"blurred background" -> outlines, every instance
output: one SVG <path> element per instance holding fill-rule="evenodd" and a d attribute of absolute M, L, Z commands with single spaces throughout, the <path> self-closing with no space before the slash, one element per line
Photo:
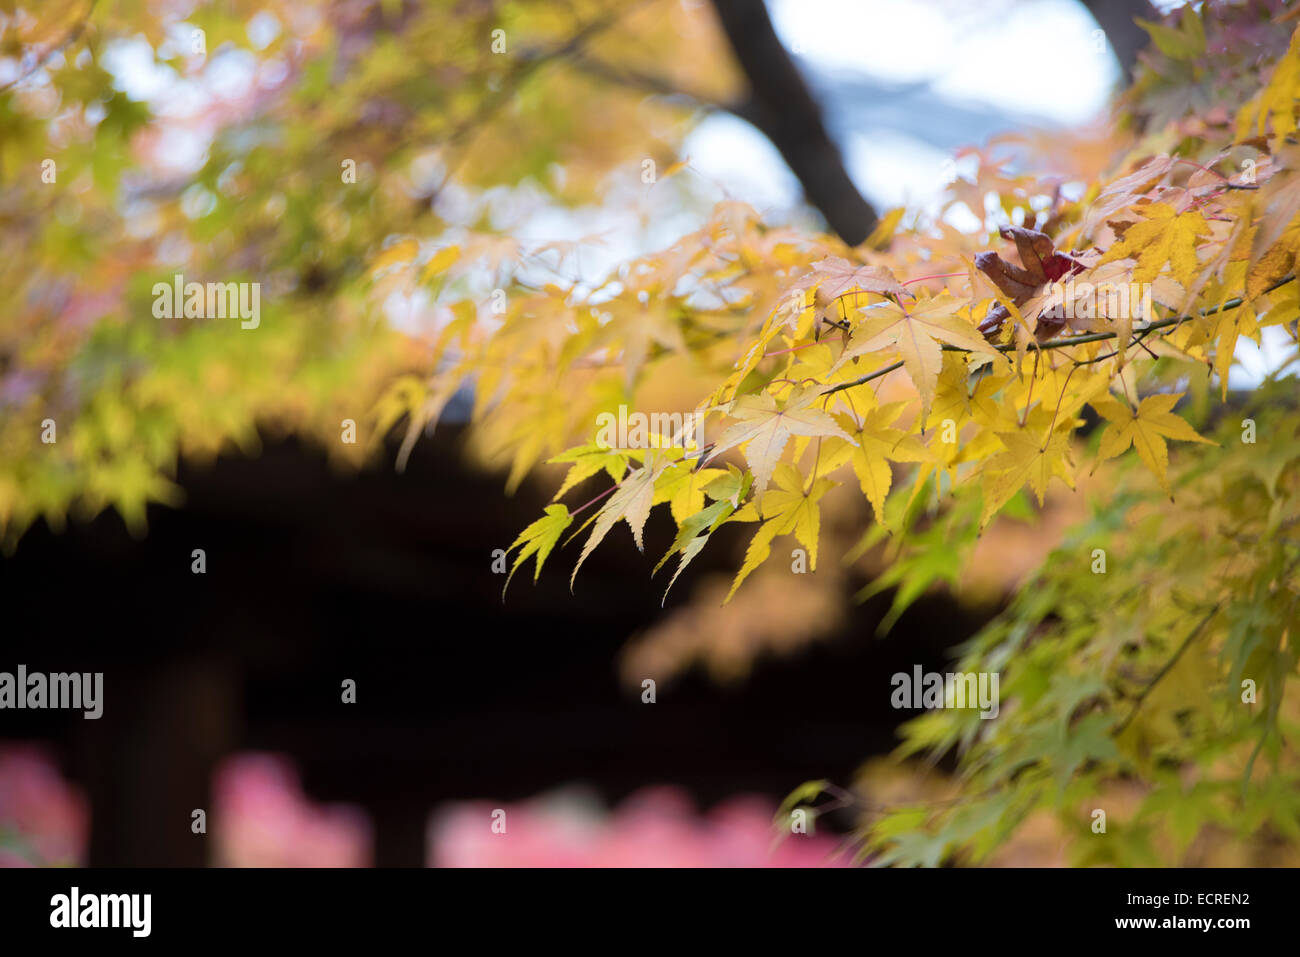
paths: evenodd
<path fill-rule="evenodd" d="M 892 206 L 976 229 L 989 211 L 951 202 L 950 187 L 978 157 L 961 150 L 1012 128 L 1050 138 L 1094 123 L 1137 60 L 1145 35 L 1132 19 L 1159 11 L 1125 0 L 833 0 L 586 2 L 48 2 L 26 5 L 0 3 L 0 148 L 6 180 L 0 411 L 5 667 L 105 673 L 105 716 L 11 711 L 0 716 L 0 863 L 7 865 L 632 865 L 843 865 L 852 809 L 823 815 L 814 834 L 777 837 L 772 815 L 795 787 L 823 777 L 877 796 L 940 786 L 943 767 L 895 779 L 882 763 L 902 719 L 877 689 L 897 670 L 938 670 L 1039 558 L 1047 534 L 1005 527 L 986 541 L 963 606 L 938 590 L 913 606 L 885 640 L 874 637 L 890 597 L 848 602 L 871 569 L 826 567 L 806 580 L 765 572 L 725 611 L 718 603 L 741 539 L 723 534 L 664 609 L 642 558 L 624 547 L 589 567 L 576 598 L 560 573 L 502 595 L 489 558 L 538 515 L 555 483 L 530 479 L 505 498 L 503 463 L 465 454 L 463 394 L 396 472 L 397 447 L 380 437 L 357 457 L 324 441 L 350 395 L 370 395 L 378 355 L 400 366 L 402 342 L 434 336 L 450 317 L 422 288 L 384 291 L 381 327 L 326 327 L 356 309 L 366 258 L 392 234 L 417 227 L 444 238 L 484 229 L 569 250 L 524 279 L 563 274 L 594 286 L 616 265 L 698 229 L 718 200 L 749 202 L 769 223 L 827 230 L 854 246 Z M 215 267 L 262 278 L 273 315 L 257 367 L 206 334 L 160 338 L 133 325 L 153 276 Z M 97 440 L 51 473 L 18 428 L 58 401 L 83 409 L 90 394 Z M 112 398 L 133 357 L 147 358 L 177 420 L 130 418 Z M 150 462 L 175 464 L 165 488 L 123 466 L 125 442 Z M 338 179 L 339 156 L 355 162 L 362 186 L 333 200 L 317 184 Z M 679 172 L 648 190 L 635 174 L 646 155 Z M 26 174 L 57 148 L 60 192 Z M 1059 863 L 1049 834 L 1010 862 Z M 491 31 L 504 23 L 509 67 L 485 57 Z M 68 491 L 81 472 L 103 477 L 89 503 Z M 1051 500 L 1039 522 L 1065 524 L 1078 506 Z M 189 555 L 202 546 L 208 573 L 191 575 Z M 343 681 L 356 681 L 356 704 L 340 703 Z M 193 810 L 206 810 L 207 834 L 191 831 Z M 642 701 L 643 678 L 657 680 L 657 701 Z M 505 810 L 505 834 L 490 830 L 494 811 Z"/>

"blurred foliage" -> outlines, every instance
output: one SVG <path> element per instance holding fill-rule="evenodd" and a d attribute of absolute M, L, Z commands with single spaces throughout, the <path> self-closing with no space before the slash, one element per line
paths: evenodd
<path fill-rule="evenodd" d="M 870 816 L 866 848 L 882 862 L 936 863 L 951 856 L 977 864 L 1002 845 L 1034 811 L 1053 811 L 1070 863 L 1151 866 L 1188 862 L 1188 849 L 1203 831 L 1243 847 L 1244 863 L 1294 863 L 1300 836 L 1300 766 L 1293 743 L 1300 728 L 1300 705 L 1295 694 L 1300 597 L 1295 586 L 1300 558 L 1300 436 L 1293 382 L 1263 387 L 1242 412 L 1227 414 L 1214 435 L 1221 444 L 1186 462 L 1173 480 L 1173 499 L 1146 473 L 1126 467 L 1106 496 L 1094 499 L 1091 518 L 1071 531 L 1000 617 L 962 648 L 952 671 L 1000 671 L 1003 708 L 997 720 L 981 721 L 977 711 L 935 710 L 907 724 L 901 754 L 955 752 L 961 755 L 957 803 L 897 807 Z M 1118 781 L 1141 785 L 1139 802 L 1122 802 L 1108 792 Z M 1263 440 L 1244 444 L 1242 418 L 1252 419 Z M 1104 835 L 1091 830 L 1097 808 L 1108 813 Z M 1105 573 L 1095 572 L 1097 551 L 1105 552 Z"/>
<path fill-rule="evenodd" d="M 1025 821 L 1056 814 L 1076 862 L 1171 863 L 1214 828 L 1261 846 L 1297 841 L 1295 715 L 1300 414 L 1290 378 L 1258 390 L 1249 409 L 1254 441 L 1246 442 L 1228 382 L 1242 344 L 1272 335 L 1295 361 L 1300 210 L 1300 36 L 1282 4 L 1257 0 L 1186 7 L 1150 28 L 1155 47 L 1108 128 L 1004 138 L 970 151 L 939 217 L 895 209 L 858 249 L 724 200 L 665 245 L 594 274 L 583 266 L 610 236 L 549 241 L 532 230 L 556 211 L 616 207 L 642 239 L 700 200 L 681 138 L 702 111 L 735 101 L 740 83 L 706 7 L 668 2 L 322 2 L 51 4 L 34 14 L 5 2 L 0 44 L 13 82 L 0 92 L 0 288 L 0 520 L 9 547 L 33 521 L 113 507 L 137 530 L 148 502 L 177 502 L 176 457 L 256 450 L 260 436 L 296 430 L 355 462 L 401 434 L 399 464 L 457 396 L 472 396 L 471 450 L 516 486 L 534 471 L 563 470 L 554 504 L 513 543 L 514 565 L 541 566 L 585 532 L 572 575 L 622 522 L 678 578 L 722 526 L 745 522 L 754 532 L 722 601 L 744 594 L 801 549 L 809 573 L 826 564 L 823 507 L 848 490 L 858 502 L 857 547 L 835 551 L 881 572 L 867 592 L 893 592 L 886 629 L 935 584 L 959 587 L 982 535 L 1033 516 L 1092 469 L 1093 517 L 1066 537 L 993 625 L 962 650 L 961 671 L 1002 674 L 1000 716 L 941 709 L 909 723 L 902 753 L 955 754 L 959 770 L 949 799 L 868 811 L 860 847 L 877 864 L 988 861 Z M 180 272 L 190 281 L 261 282 L 264 313 L 256 330 L 229 321 L 155 318 L 151 290 Z M 598 415 L 619 411 L 699 413 L 707 425 L 702 449 L 661 437 L 636 448 L 605 448 L 596 437 Z M 1113 301 L 1063 317 L 1048 310 L 1063 280 L 1151 288 L 1156 311 L 1139 317 Z M 1119 782 L 1142 792 L 1100 835 L 1090 825 Z M 672 543 L 646 542 L 647 517 L 664 504 L 677 529 Z M 337 440 L 347 418 L 361 425 L 356 446 Z M 153 94 L 133 95 L 132 73 L 152 76 Z M 679 630 L 670 645 L 708 660 Z"/>
<path fill-rule="evenodd" d="M 369 267 L 403 232 L 500 225 L 498 256 L 514 258 L 509 206 L 498 194 L 511 188 L 566 204 L 590 203 L 604 192 L 617 167 L 654 155 L 667 169 L 695 111 L 681 103 L 642 103 L 643 93 L 599 79 L 567 58 L 571 48 L 622 68 L 662 63 L 655 51 L 678 50 L 670 78 L 725 98 L 735 83 L 718 37 L 702 14 L 671 2 L 244 2 L 0 3 L 0 49 L 9 70 L 0 75 L 0 289 L 0 533 L 9 548 L 38 516 L 58 526 L 70 509 L 89 516 L 111 505 L 139 532 L 147 503 L 179 501 L 172 481 L 178 454 L 209 456 L 228 446 L 255 451 L 259 436 L 292 430 L 319 437 L 334 456 L 357 461 L 379 444 L 377 399 L 397 375 L 433 368 L 428 342 L 394 333 L 371 298 Z M 150 290 L 178 273 L 196 282 L 260 282 L 263 314 L 259 329 L 153 317 Z M 357 446 L 337 441 L 345 417 L 362 425 Z M 55 443 L 41 443 L 45 419 L 56 422 Z M 504 53 L 493 52 L 496 30 L 503 30 Z"/>

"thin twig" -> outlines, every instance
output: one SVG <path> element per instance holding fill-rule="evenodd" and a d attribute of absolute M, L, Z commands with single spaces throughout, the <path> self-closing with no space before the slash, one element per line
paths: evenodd
<path fill-rule="evenodd" d="M 1106 341 L 1117 337 L 1117 331 L 1107 331 L 1049 340 L 1036 346 L 1041 350 L 1055 350 L 1095 342 Z M 901 368 L 903 364 L 901 360 L 853 381 L 837 384 L 821 394 L 827 395 L 861 385 Z M 1152 322 L 1131 330 L 1131 335 L 1144 337 L 1151 333 L 1177 324 L 1186 319 L 1197 317 L 1180 315 Z M 1234 297 L 1217 306 L 1200 311 L 1197 316 L 1202 317 L 1237 308 L 1246 301 L 1244 297 Z M 1295 280 L 1295 273 L 1278 280 L 1262 291 L 1261 296 Z M 969 353 L 974 350 L 948 344 L 941 344 L 942 351 Z M 1004 354 L 1016 350 L 1016 343 L 1007 343 L 993 347 L 999 352 Z"/>
<path fill-rule="evenodd" d="M 64 49 L 78 38 L 86 26 L 98 0 L 91 0 L 86 11 L 61 39 L 47 49 L 32 65 L 13 80 L 0 86 L 0 93 L 5 92 L 27 79 L 39 70 L 52 58 L 54 54 Z"/>
<path fill-rule="evenodd" d="M 1222 607 L 1222 602 L 1218 602 L 1186 637 L 1172 656 L 1138 695 L 1130 712 L 1112 731 L 1112 736 L 1119 736 L 1131 723 L 1140 709 L 1145 699 L 1155 687 L 1171 670 L 1191 644 L 1201 633 Z"/>

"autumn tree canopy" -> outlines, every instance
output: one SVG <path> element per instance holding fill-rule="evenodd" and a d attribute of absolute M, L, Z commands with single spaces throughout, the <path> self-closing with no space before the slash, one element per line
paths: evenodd
<path fill-rule="evenodd" d="M 0 92 L 0 169 L 4 178 L 0 335 L 0 525 L 9 548 L 31 524 L 114 509 L 140 534 L 149 503 L 180 504 L 176 461 L 258 449 L 261 436 L 298 432 L 355 465 L 397 445 L 395 468 L 456 401 L 466 403 L 472 456 L 505 472 L 506 493 L 528 478 L 554 483 L 554 503 L 508 549 L 513 589 L 540 574 L 568 574 L 577 596 L 595 550 L 639 547 L 667 590 L 690 581 L 692 561 L 724 525 L 747 529 L 727 601 L 800 548 L 810 571 L 866 561 L 894 602 L 887 625 L 933 585 L 953 586 L 988 528 L 1030 521 L 1053 496 L 1087 496 L 1088 518 L 1067 530 L 993 623 L 959 651 L 959 670 L 1001 673 L 1000 714 L 938 709 L 907 724 L 903 753 L 956 756 L 958 771 L 942 800 L 864 807 L 861 849 L 883 863 L 981 862 L 1036 814 L 1056 818 L 1078 863 L 1176 864 L 1199 836 L 1224 832 L 1261 850 L 1299 840 L 1300 407 L 1295 394 L 1300 236 L 1300 36 L 1294 12 L 1274 0 L 1207 3 L 1143 25 L 1152 40 L 1105 128 L 1004 137 L 969 149 L 942 211 L 876 210 L 849 183 L 812 98 L 785 54 L 757 67 L 772 26 L 745 3 L 243 2 L 202 5 L 60 1 L 32 9 L 0 3 L 8 81 Z M 652 251 L 596 272 L 587 267 L 595 241 L 555 241 L 534 232 L 538 209 L 619 204 L 645 225 L 697 189 L 681 140 L 702 114 L 729 109 L 771 137 L 830 231 L 768 221 L 746 203 L 728 199 Z M 216 318 L 188 303 L 188 284 L 258 284 L 258 319 Z M 1271 335 L 1291 359 L 1249 391 L 1233 389 L 1232 368 L 1243 344 Z M 634 414 L 678 415 L 673 428 L 611 442 L 601 427 Z M 145 102 L 122 89 L 121 74 L 142 58 L 169 92 Z M 676 536 L 663 542 L 645 533 L 654 511 L 670 513 Z M 847 541 L 822 528 L 829 501 L 852 527 Z M 1127 840 L 1094 841 L 1097 808 Z M 817 808 L 816 784 L 792 798 Z"/>

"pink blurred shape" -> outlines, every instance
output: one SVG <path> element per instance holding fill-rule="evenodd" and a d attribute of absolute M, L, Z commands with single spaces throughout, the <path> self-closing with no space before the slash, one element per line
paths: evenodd
<path fill-rule="evenodd" d="M 0 743 L 0 867 L 59 866 L 78 866 L 84 862 L 87 845 L 89 815 L 86 800 L 79 790 L 65 781 L 48 751 L 36 745 Z"/>
<path fill-rule="evenodd" d="M 779 835 L 773 824 L 774 807 L 761 797 L 734 797 L 701 816 L 682 790 L 660 786 L 637 792 L 611 813 L 579 792 L 563 792 L 507 806 L 480 801 L 447 805 L 436 815 L 429 833 L 428 859 L 437 867 L 812 867 L 848 865 L 836 838 L 823 835 Z M 291 762 L 274 754 L 244 753 L 226 760 L 215 775 L 211 824 L 216 865 L 238 867 L 365 867 L 372 862 L 372 828 L 362 811 L 346 805 L 321 806 L 307 799 Z M 47 751 L 34 745 L 0 744 L 0 867 L 84 864 L 90 817 L 85 796 L 63 779 Z M 493 810 L 505 810 L 505 834 L 493 833 Z"/>
<path fill-rule="evenodd" d="M 697 815 L 688 797 L 673 787 L 644 789 L 626 800 L 612 815 L 575 796 L 537 799 L 510 807 L 475 801 L 450 805 L 438 814 L 431 829 L 429 857 L 434 866 L 451 867 L 804 867 L 847 866 L 847 856 L 837 853 L 839 841 L 823 835 L 786 835 L 782 840 L 772 822 L 775 809 L 762 798 L 734 797 L 703 816 Z M 505 810 L 505 833 L 493 833 L 493 810 Z"/>
<path fill-rule="evenodd" d="M 298 776 L 289 761 L 274 755 L 246 753 L 227 759 L 218 770 L 214 782 L 213 832 L 216 847 L 214 864 L 232 867 L 366 867 L 372 862 L 372 834 L 368 819 L 360 810 L 344 805 L 323 806 L 311 802 L 303 793 Z"/>

